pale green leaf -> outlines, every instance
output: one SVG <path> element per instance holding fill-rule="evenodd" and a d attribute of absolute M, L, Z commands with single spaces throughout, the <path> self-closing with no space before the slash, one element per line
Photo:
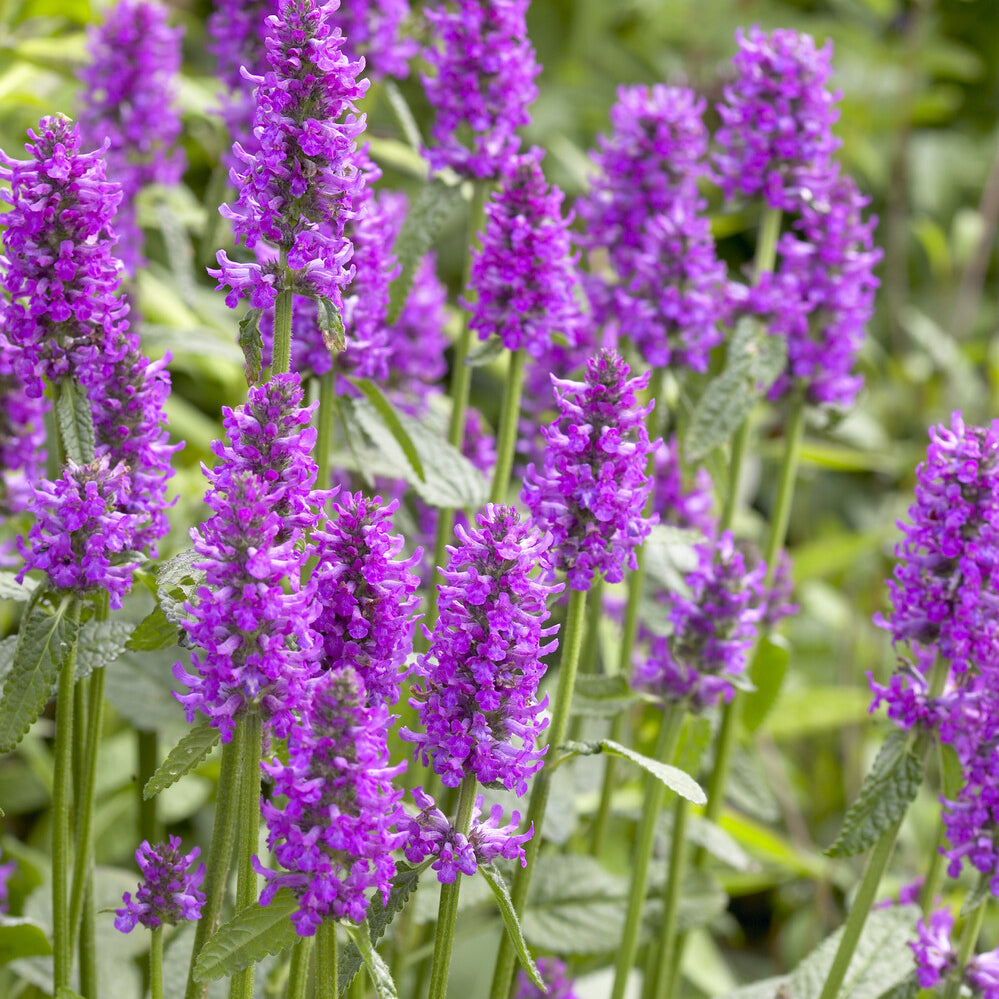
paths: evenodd
<path fill-rule="evenodd" d="M 148 800 L 174 784 L 183 776 L 191 772 L 207 757 L 219 740 L 219 730 L 204 720 L 191 729 L 171 751 L 147 782 L 143 789 L 143 798 Z"/>
<path fill-rule="evenodd" d="M 375 990 L 378 999 L 398 999 L 398 993 L 389 968 L 379 954 L 374 950 L 366 922 L 356 926 L 347 921 L 340 924 L 351 939 L 361 956 Z"/>
<path fill-rule="evenodd" d="M 697 805 L 704 805 L 707 800 L 705 793 L 698 783 L 686 773 L 678 768 L 653 759 L 609 739 L 603 739 L 601 745 L 605 751 L 624 758 L 637 765 L 677 794 Z"/>
<path fill-rule="evenodd" d="M 501 873 L 491 863 L 479 866 L 479 873 L 483 876 L 493 893 L 505 925 L 506 931 L 517 952 L 520 962 L 535 985 L 545 991 L 546 986 L 535 963 L 524 938 L 523 931 L 512 902 L 506 882 Z"/>

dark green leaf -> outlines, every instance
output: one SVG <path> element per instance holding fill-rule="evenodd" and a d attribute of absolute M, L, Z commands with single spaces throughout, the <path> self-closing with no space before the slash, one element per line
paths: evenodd
<path fill-rule="evenodd" d="M 382 392 L 380 388 L 369 380 L 360 378 L 350 378 L 351 383 L 357 387 L 377 412 L 401 449 L 417 478 L 422 482 L 426 482 L 426 474 L 418 451 L 402 422 L 399 414 Z"/>
<path fill-rule="evenodd" d="M 499 357 L 505 349 L 502 339 L 498 337 L 491 337 L 480 344 L 466 356 L 465 362 L 466 366 L 475 367 L 486 366 Z"/>
<path fill-rule="evenodd" d="M 31 919 L 0 914 L 0 965 L 5 964 L 17 958 L 50 954 L 52 951 L 51 944 L 43 927 L 38 923 Z"/>
<path fill-rule="evenodd" d="M 345 331 L 343 320 L 339 309 L 334 301 L 327 297 L 320 297 L 317 301 L 317 321 L 327 350 L 334 355 L 344 350 L 346 346 Z"/>
<path fill-rule="evenodd" d="M 86 392 L 76 382 L 74 378 L 66 378 L 60 385 L 56 403 L 56 413 L 60 434 L 65 452 L 70 459 L 78 464 L 86 464 L 93 461 L 95 456 L 95 437 L 92 412 L 90 402 Z"/>
<path fill-rule="evenodd" d="M 876 842 L 879 837 L 904 815 L 919 789 L 923 775 L 923 764 L 908 748 L 908 734 L 897 730 L 886 739 L 879 752 L 871 771 L 865 779 L 858 798 L 847 812 L 839 836 L 826 853 L 831 857 L 851 856 L 861 853 Z"/>
<path fill-rule="evenodd" d="M 412 148 L 418 152 L 423 148 L 423 141 L 415 118 L 408 104 L 393 80 L 387 78 L 384 82 L 384 91 L 398 123 L 406 140 Z"/>
<path fill-rule="evenodd" d="M 126 646 L 131 651 L 153 651 L 172 647 L 178 643 L 179 635 L 179 628 L 168 619 L 162 607 L 158 605 L 135 629 L 129 637 Z"/>
<path fill-rule="evenodd" d="M 378 999 L 398 999 L 397 989 L 388 967 L 374 949 L 370 937 L 367 923 L 363 923 L 358 926 L 342 921 L 341 925 L 351 939 L 360 954 L 367 969 Z"/>
<path fill-rule="evenodd" d="M 12 635 L 0 641 L 0 690 L 2 690 L 2 686 L 13 665 L 15 652 L 17 644 L 17 635 Z"/>
<path fill-rule="evenodd" d="M 752 694 L 744 699 L 742 719 L 747 731 L 754 732 L 759 728 L 776 701 L 786 672 L 789 658 L 789 652 L 786 645 L 765 636 L 758 644 L 751 668 L 751 678 L 756 690 Z"/>
<path fill-rule="evenodd" d="M 130 623 L 118 620 L 91 620 L 81 626 L 77 650 L 76 675 L 78 679 L 86 677 L 95 669 L 103 668 L 118 658 L 125 650 L 134 626 Z"/>
<path fill-rule="evenodd" d="M 38 584 L 36 580 L 26 577 L 22 583 L 16 582 L 16 574 L 8 572 L 0 572 L 0 599 L 8 599 L 20 602 L 28 601 L 37 588 Z"/>
<path fill-rule="evenodd" d="M 78 617 L 69 614 L 72 598 L 65 597 L 53 612 L 40 601 L 33 602 L 21 624 L 12 669 L 6 680 L 0 704 L 0 752 L 8 752 L 16 746 L 43 709 L 50 696 L 61 666 L 76 640 Z"/>
<path fill-rule="evenodd" d="M 284 888 L 279 890 L 268 906 L 255 904 L 244 909 L 228 922 L 222 925 L 200 951 L 194 969 L 194 979 L 201 982 L 230 976 L 272 954 L 277 954 L 294 945 L 299 936 L 289 916 L 298 909 L 298 903 L 290 889 Z"/>
<path fill-rule="evenodd" d="M 707 801 L 704 791 L 696 781 L 686 773 L 678 768 L 653 759 L 628 748 L 610 739 L 603 739 L 601 744 L 605 751 L 624 758 L 636 764 L 677 794 L 695 804 L 702 805 Z"/>
<path fill-rule="evenodd" d="M 940 744 L 939 748 L 940 756 L 940 766 L 942 773 L 942 788 L 944 797 L 950 800 L 956 799 L 964 784 L 964 774 L 962 765 L 956 751 L 951 744 Z"/>
<path fill-rule="evenodd" d="M 260 322 L 263 310 L 259 308 L 250 308 L 242 318 L 239 323 L 238 343 L 243 353 L 244 361 L 244 373 L 248 384 L 254 385 L 259 381 L 262 363 L 262 337 L 260 327 Z"/>
<path fill-rule="evenodd" d="M 483 876 L 493 893 L 505 925 L 507 933 L 516 950 L 521 964 L 532 981 L 542 990 L 546 990 L 546 986 L 527 946 L 521 925 L 513 905 L 506 882 L 501 873 L 491 864 L 479 865 L 479 873 Z"/>
<path fill-rule="evenodd" d="M 179 626 L 187 619 L 183 609 L 184 602 L 192 596 L 205 577 L 204 571 L 194 568 L 194 564 L 203 558 L 192 548 L 181 552 L 161 565 L 157 573 L 157 585 L 160 604 L 168 620 Z"/>
<path fill-rule="evenodd" d="M 219 731 L 205 719 L 191 729 L 171 751 L 143 788 L 143 798 L 148 800 L 172 785 L 183 776 L 195 769 L 208 755 L 219 740 Z"/>

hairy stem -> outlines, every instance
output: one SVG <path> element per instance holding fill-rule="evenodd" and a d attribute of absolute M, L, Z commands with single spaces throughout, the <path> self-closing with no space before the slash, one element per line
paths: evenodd
<path fill-rule="evenodd" d="M 150 979 L 151 999 L 163 999 L 164 995 L 163 984 L 163 950 L 164 946 L 163 935 L 163 926 L 152 930 L 151 935 L 150 958 Z"/>
<path fill-rule="evenodd" d="M 278 293 L 274 308 L 273 354 L 272 363 L 272 374 L 278 374 L 290 372 L 292 328 L 292 304 L 293 294 L 290 288 L 282 290 Z"/>
<path fill-rule="evenodd" d="M 305 999 L 307 987 L 309 967 L 313 937 L 300 937 L 296 942 L 293 948 L 286 994 L 286 999 Z"/>
<path fill-rule="evenodd" d="M 687 847 L 687 829 L 689 814 L 689 801 L 678 797 L 674 807 L 674 819 L 668 871 L 664 889 L 664 909 L 654 981 L 654 990 L 650 994 L 656 999 L 671 999 L 676 981 L 676 964 L 680 956 L 677 931 L 677 921 L 679 898 L 686 867 Z"/>
<path fill-rule="evenodd" d="M 317 439 L 315 449 L 316 460 L 318 467 L 317 488 L 327 490 L 330 486 L 332 441 L 335 407 L 335 367 L 319 377 L 319 404 L 316 414 Z"/>
<path fill-rule="evenodd" d="M 138 792 L 139 820 L 139 839 L 154 843 L 160 839 L 158 830 L 157 809 L 157 800 L 155 796 L 148 799 L 144 796 L 143 791 L 146 784 L 156 771 L 158 764 L 158 737 L 156 732 L 138 730 L 136 735 L 139 769 Z"/>
<path fill-rule="evenodd" d="M 338 999 L 338 970 L 337 927 L 335 921 L 326 919 L 320 924 L 316 936 L 316 999 Z"/>
<path fill-rule="evenodd" d="M 963 971 L 973 956 L 986 912 L 988 907 L 985 899 L 967 916 L 961 935 L 955 971 L 949 976 L 943 995 L 943 999 L 958 999 L 961 989 Z"/>
<path fill-rule="evenodd" d="M 506 501 L 518 437 L 518 429 L 525 369 L 526 349 L 522 347 L 511 354 L 509 370 L 505 384 L 504 396 L 497 445 L 497 457 L 491 489 L 490 502 L 501 503 Z"/>

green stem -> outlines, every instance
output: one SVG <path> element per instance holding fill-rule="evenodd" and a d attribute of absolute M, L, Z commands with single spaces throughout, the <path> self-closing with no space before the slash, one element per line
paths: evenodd
<path fill-rule="evenodd" d="M 96 907 L 92 891 L 88 890 L 85 900 L 80 931 L 78 952 L 80 964 L 79 975 L 81 996 L 97 996 L 99 987 L 96 942 Z"/>
<path fill-rule="evenodd" d="M 257 904 L 258 898 L 257 876 L 251 861 L 258 848 L 260 813 L 260 763 L 262 752 L 262 724 L 260 714 L 252 709 L 237 720 L 237 727 L 244 728 L 239 785 L 239 824 L 236 836 L 237 862 L 237 894 L 236 911 L 240 912 Z M 231 979 L 230 999 L 253 999 L 255 964 L 251 962 L 247 967 L 235 973 Z"/>
<path fill-rule="evenodd" d="M 677 919 L 679 898 L 686 866 L 687 844 L 687 829 L 689 814 L 689 802 L 683 798 L 678 798 L 674 807 L 674 819 L 668 872 L 664 890 L 664 910 L 654 982 L 654 990 L 651 994 L 657 999 L 671 999 L 676 978 L 676 964 L 680 955 L 677 943 Z"/>
<path fill-rule="evenodd" d="M 947 833 L 946 826 L 941 815 L 938 825 L 933 854 L 927 874 L 920 895 L 919 903 L 925 919 L 928 918 L 932 910 L 944 876 L 945 858 L 941 852 L 947 843 Z"/>
<path fill-rule="evenodd" d="M 161 926 L 152 930 L 150 953 L 150 977 L 151 999 L 163 999 L 164 995 L 163 982 L 163 928 Z"/>
<path fill-rule="evenodd" d="M 565 625 L 561 636 L 562 648 L 558 681 L 548 739 L 548 753 L 545 766 L 534 778 L 527 818 L 528 827 L 533 823 L 533 835 L 526 848 L 526 866 L 518 868 L 514 876 L 511 895 L 513 906 L 519 917 L 523 915 L 532 878 L 541 848 L 543 826 L 549 798 L 555 754 L 565 741 L 572 698 L 586 624 L 587 590 L 571 590 Z M 516 953 L 508 935 L 504 934 L 497 955 L 490 995 L 491 999 L 506 999 L 511 987 L 516 961 Z"/>
<path fill-rule="evenodd" d="M 74 935 L 69 903 L 70 859 L 72 848 L 72 829 L 75 824 L 72 812 L 72 761 L 74 714 L 74 695 L 76 660 L 76 641 L 81 609 L 77 598 L 63 598 L 69 602 L 65 616 L 73 636 L 72 644 L 60 668 L 57 693 L 53 788 L 52 874 L 54 987 L 57 993 L 61 987 L 69 988 L 72 968 Z"/>
<path fill-rule="evenodd" d="M 286 994 L 286 999 L 305 999 L 308 980 L 309 966 L 313 937 L 300 937 L 296 942 L 293 948 Z"/>
<path fill-rule="evenodd" d="M 320 924 L 316 936 L 316 999 L 338 999 L 338 973 L 337 928 L 335 921 L 326 919 Z"/>
<path fill-rule="evenodd" d="M 666 787 L 657 779 L 648 774 L 645 781 L 642 810 L 632 863 L 632 876 L 628 908 L 622 941 L 617 953 L 612 999 L 623 999 L 631 969 L 636 957 L 643 907 L 645 902 L 648 873 L 654 845 L 656 827 L 666 794 Z M 685 715 L 682 705 L 673 705 L 663 717 L 655 751 L 655 760 L 672 763 Z"/>
<path fill-rule="evenodd" d="M 719 531 L 723 532 L 731 529 L 733 524 L 738 500 L 741 472 L 749 437 L 749 419 L 741 424 L 732 441 L 729 463 L 729 470 L 728 487 L 719 524 Z"/>
<path fill-rule="evenodd" d="M 958 999 L 961 990 L 962 980 L 964 970 L 974 954 L 987 908 L 985 899 L 969 914 L 963 927 L 958 951 L 956 966 L 949 976 L 943 995 L 943 999 Z"/>
<path fill-rule="evenodd" d="M 517 443 L 521 401 L 525 370 L 526 350 L 522 347 L 511 354 L 504 394 L 497 446 L 497 457 L 491 489 L 490 501 L 494 503 L 506 502 Z"/>
<path fill-rule="evenodd" d="M 278 292 L 274 308 L 274 320 L 272 374 L 278 374 L 290 372 L 292 328 L 292 304 L 293 294 L 290 288 Z"/>
<path fill-rule="evenodd" d="M 435 937 L 435 944 L 428 999 L 445 999 L 447 988 L 454 937 L 461 880 L 460 872 L 451 884 L 442 884 Z M 471 822 L 471 817 L 476 795 L 477 783 L 474 775 L 466 775 L 461 783 L 455 825 L 456 831 L 462 835 L 467 835 Z"/>
<path fill-rule="evenodd" d="M 593 856 L 598 857 L 602 854 L 606 842 L 612 809 L 612 799 L 616 783 L 617 757 L 608 755 L 604 763 L 604 773 L 600 799 L 592 833 L 591 852 Z M 620 742 L 624 733 L 624 714 L 619 714 L 614 717 L 611 726 L 610 739 Z"/>
<path fill-rule="evenodd" d="M 328 489 L 330 485 L 332 440 L 335 408 L 335 367 L 319 377 L 319 404 L 316 415 L 317 437 L 315 452 L 318 467 L 317 488 Z"/>
<path fill-rule="evenodd" d="M 206 866 L 206 876 L 204 888 L 206 899 L 201 918 L 197 921 L 185 995 L 185 999 L 205 999 L 209 983 L 195 981 L 193 975 L 194 966 L 200 951 L 217 929 L 221 915 L 236 834 L 237 805 L 239 800 L 240 766 L 242 761 L 245 732 L 243 726 L 237 725 L 232 740 L 222 746 L 220 775 L 217 792 L 214 825 Z"/>
<path fill-rule="evenodd" d="M 139 826 L 139 839 L 154 843 L 159 841 L 156 796 L 146 799 L 143 794 L 144 786 L 157 770 L 159 749 L 157 732 L 138 730 L 136 734 L 139 776 L 138 786 Z"/>

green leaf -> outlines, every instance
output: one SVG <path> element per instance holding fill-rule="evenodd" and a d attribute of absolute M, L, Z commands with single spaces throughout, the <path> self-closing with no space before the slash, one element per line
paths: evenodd
<path fill-rule="evenodd" d="M 675 765 L 680 769 L 688 773 L 697 773 L 701 765 L 702 760 L 712 740 L 711 724 L 708 718 L 702 715 L 689 715 L 686 719 L 675 758 Z"/>
<path fill-rule="evenodd" d="M 603 739 L 601 745 L 605 751 L 624 758 L 637 765 L 677 794 L 697 805 L 706 804 L 707 799 L 703 790 L 697 782 L 686 773 L 678 768 L 653 759 L 628 748 L 610 739 Z"/>
<path fill-rule="evenodd" d="M 591 717 L 607 717 L 614 716 L 640 700 L 641 696 L 631 689 L 626 678 L 621 675 L 582 674 L 578 675 L 573 693 L 571 710 L 573 714 Z"/>
<path fill-rule="evenodd" d="M 450 185 L 438 178 L 424 186 L 408 212 L 393 247 L 401 268 L 399 275 L 392 284 L 390 290 L 391 297 L 387 320 L 391 324 L 396 321 L 408 296 L 416 269 L 427 252 L 431 249 L 462 196 L 460 185 Z"/>
<path fill-rule="evenodd" d="M 538 988 L 546 992 L 546 986 L 527 946 L 520 923 L 513 905 L 506 882 L 501 873 L 491 864 L 479 865 L 479 871 L 492 891 L 503 919 L 507 933 L 516 950 L 521 963 L 530 978 Z"/>
<path fill-rule="evenodd" d="M 893 987 L 881 994 L 880 999 L 915 999 L 921 989 L 917 979 L 915 970 L 903 979 L 903 980 Z"/>
<path fill-rule="evenodd" d="M 804 737 L 827 731 L 839 731 L 848 725 L 864 723 L 869 718 L 870 694 L 866 690 L 854 687 L 832 686 L 815 686 L 785 691 L 778 696 L 775 710 L 765 718 L 762 726 L 774 739 L 783 740 Z"/>
<path fill-rule="evenodd" d="M 52 613 L 39 601 L 32 603 L 21 625 L 12 668 L 6 680 L 0 705 L 0 752 L 9 752 L 15 747 L 41 712 L 50 696 L 61 666 L 77 638 L 76 620 L 68 615 L 73 598 L 65 597 Z"/>
<path fill-rule="evenodd" d="M 17 635 L 12 635 L 0 641 L 0 689 L 2 689 L 2 685 L 13 666 L 15 653 L 17 644 Z"/>
<path fill-rule="evenodd" d="M 505 348 L 502 339 L 498 337 L 491 337 L 480 344 L 466 356 L 465 364 L 470 367 L 477 367 L 486 366 L 503 354 Z"/>
<path fill-rule="evenodd" d="M 249 385 L 254 385 L 259 381 L 262 363 L 262 336 L 260 328 L 260 322 L 263 310 L 259 308 L 250 308 L 242 318 L 239 323 L 238 343 L 243 353 L 244 361 L 244 374 Z"/>
<path fill-rule="evenodd" d="M 645 543 L 643 553 L 646 572 L 650 581 L 658 587 L 672 594 L 687 594 L 687 588 L 683 578 L 697 567 L 696 545 L 705 540 L 699 532 L 661 525 L 654 525 Z M 665 618 L 661 607 L 656 607 L 658 616 Z"/>
<path fill-rule="evenodd" d="M 954 801 L 964 785 L 964 774 L 962 765 L 956 751 L 952 745 L 940 743 L 939 747 L 943 797 Z"/>
<path fill-rule="evenodd" d="M 267 906 L 255 904 L 244 909 L 228 922 L 222 925 L 200 951 L 194 969 L 194 980 L 202 982 L 228 977 L 270 955 L 280 953 L 294 945 L 298 936 L 290 917 L 298 908 L 298 902 L 290 890 L 282 887 Z"/>
<path fill-rule="evenodd" d="M 355 925 L 345 921 L 340 923 L 358 950 L 367 969 L 378 999 L 398 999 L 397 989 L 388 966 L 373 947 L 367 923 Z"/>
<path fill-rule="evenodd" d="M 219 731 L 205 719 L 191 729 L 170 752 L 167 757 L 150 778 L 143 789 L 143 798 L 148 800 L 174 784 L 183 776 L 195 769 L 208 755 L 219 741 Z"/>
<path fill-rule="evenodd" d="M 67 456 L 77 464 L 87 464 L 95 459 L 95 436 L 91 406 L 87 394 L 76 382 L 74 378 L 67 378 L 61 383 L 56 400 L 56 414 L 63 445 Z"/>
<path fill-rule="evenodd" d="M 754 692 L 743 700 L 742 722 L 750 733 L 756 731 L 764 721 L 777 699 L 786 673 L 789 659 L 789 651 L 786 644 L 765 636 L 759 643 L 751 667 L 750 676 L 755 688 Z"/>
<path fill-rule="evenodd" d="M 103 668 L 118 658 L 126 649 L 128 640 L 133 631 L 133 624 L 118 620 L 91 620 L 81 626 L 77 648 L 76 677 L 80 679 L 86 677 L 95 669 Z"/>
<path fill-rule="evenodd" d="M 84 999 L 80 994 L 69 987 L 62 984 L 56 991 L 54 999 Z"/>
<path fill-rule="evenodd" d="M 20 602 L 25 602 L 29 600 L 39 585 L 36 580 L 26 577 L 22 583 L 16 582 L 16 574 L 8 572 L 0 572 L 0 599 L 8 599 Z"/>
<path fill-rule="evenodd" d="M 52 953 L 51 944 L 43 927 L 38 923 L 31 919 L 0 914 L 0 966 L 17 958 L 33 956 L 47 955 Z"/>
<path fill-rule="evenodd" d="M 885 740 L 856 800 L 847 812 L 839 836 L 825 854 L 832 857 L 853 856 L 862 852 L 875 843 L 880 836 L 904 815 L 909 805 L 916 796 L 923 778 L 923 764 L 908 748 L 908 734 L 896 730 Z"/>
<path fill-rule="evenodd" d="M 380 388 L 368 379 L 350 377 L 349 381 L 360 390 L 382 419 L 404 454 L 414 473 L 421 482 L 426 482 L 426 474 L 418 451 L 402 422 L 399 414 L 382 392 Z"/>
<path fill-rule="evenodd" d="M 192 596 L 205 577 L 204 570 L 194 568 L 194 564 L 203 558 L 193 549 L 186 549 L 162 564 L 157 572 L 157 587 L 160 604 L 167 619 L 179 626 L 187 620 L 183 608 L 184 602 Z"/>
<path fill-rule="evenodd" d="M 383 85 L 389 104 L 406 140 L 413 149 L 418 152 L 423 148 L 423 141 L 415 118 L 408 104 L 394 81 L 388 78 Z"/>
<path fill-rule="evenodd" d="M 724 911 L 728 903 L 728 897 L 713 878 L 704 871 L 688 871 L 683 880 L 678 902 L 677 919 L 677 929 L 682 932 L 708 924 Z M 643 934 L 656 941 L 661 934 L 663 903 L 662 897 L 666 873 L 665 866 L 656 865 L 650 873 L 646 901 L 643 910 Z"/>
<path fill-rule="evenodd" d="M 330 353 L 335 355 L 346 348 L 345 330 L 342 315 L 335 302 L 329 298 L 324 296 L 317 299 L 317 321 L 325 346 Z"/>
<path fill-rule="evenodd" d="M 985 903 L 990 896 L 990 877 L 983 875 L 978 878 L 974 887 L 966 895 L 962 903 L 960 914 L 962 918 L 966 917 Z"/>
<path fill-rule="evenodd" d="M 690 841 L 703 848 L 713 856 L 737 871 L 744 872 L 759 870 L 760 866 L 743 848 L 732 835 L 718 825 L 700 816 L 694 815 L 690 817 L 688 836 Z"/>
<path fill-rule="evenodd" d="M 179 630 L 175 624 L 168 619 L 162 607 L 158 605 L 135 629 L 129 637 L 125 647 L 132 651 L 153 651 L 169 648 L 177 644 L 179 639 Z"/>

